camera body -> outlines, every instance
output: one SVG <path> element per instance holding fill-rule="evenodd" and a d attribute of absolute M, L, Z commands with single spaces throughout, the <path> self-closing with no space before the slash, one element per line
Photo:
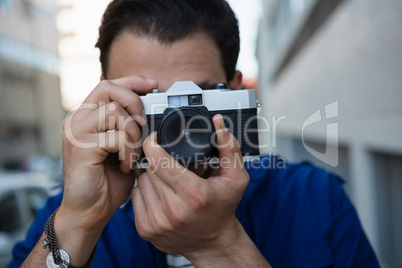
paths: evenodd
<path fill-rule="evenodd" d="M 257 103 L 255 90 L 232 90 L 219 84 L 216 88 L 203 90 L 191 81 L 179 81 L 174 84 L 165 92 L 161 93 L 156 90 L 152 93 L 140 97 L 143 103 L 145 113 L 148 119 L 148 125 L 141 129 L 143 141 L 152 131 L 157 131 L 158 143 L 180 163 L 185 165 L 208 162 L 218 157 L 216 146 L 216 135 L 212 120 L 214 115 L 221 114 L 228 129 L 238 140 L 244 161 L 251 161 L 259 159 L 258 129 L 257 122 Z"/>

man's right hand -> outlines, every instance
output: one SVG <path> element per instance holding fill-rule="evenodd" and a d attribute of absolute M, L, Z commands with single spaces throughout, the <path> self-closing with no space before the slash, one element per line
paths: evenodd
<path fill-rule="evenodd" d="M 136 175 L 131 171 L 131 167 L 141 147 L 141 136 L 140 127 L 147 124 L 146 117 L 143 111 L 143 105 L 139 95 L 148 93 L 159 85 L 155 82 L 149 81 L 142 77 L 134 76 L 111 80 L 102 80 L 89 95 L 79 109 L 66 119 L 63 128 L 63 149 L 64 189 L 63 200 L 55 219 L 55 229 L 60 248 L 64 248 L 71 255 L 80 255 L 78 251 L 83 248 L 90 248 L 89 255 L 106 224 L 118 208 L 128 200 Z M 84 259 L 77 263 L 72 265 L 85 264 Z M 74 262 L 74 256 L 70 257 Z"/>

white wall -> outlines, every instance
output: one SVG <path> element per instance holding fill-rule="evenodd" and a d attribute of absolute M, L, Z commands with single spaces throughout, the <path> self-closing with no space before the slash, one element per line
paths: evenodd
<path fill-rule="evenodd" d="M 298 160 L 309 157 L 314 162 L 343 175 L 347 182 L 347 190 L 358 211 L 362 224 L 377 252 L 381 251 L 379 227 L 376 184 L 382 179 L 374 175 L 376 170 L 384 167 L 376 167 L 375 151 L 397 159 L 402 153 L 402 3 L 398 0 L 344 0 L 275 81 L 271 75 L 281 58 L 271 54 L 282 50 L 272 45 L 273 31 L 266 22 L 262 22 L 260 32 L 260 41 L 258 51 L 261 71 L 259 89 L 261 102 L 266 103 L 263 113 L 269 116 L 287 116 L 276 126 L 280 137 L 277 147 L 269 149 L 281 153 L 290 160 Z M 300 145 L 303 124 L 310 115 L 320 109 L 324 119 L 324 106 L 338 101 L 338 116 L 312 124 L 304 130 L 305 137 L 325 147 L 327 135 L 326 124 L 337 124 L 339 130 L 330 133 L 333 142 L 338 140 L 338 166 L 332 167 L 315 158 Z M 393 237 L 401 244 L 402 237 Z M 397 175 L 401 180 L 402 174 Z M 264 10 L 269 13 L 273 11 Z"/>

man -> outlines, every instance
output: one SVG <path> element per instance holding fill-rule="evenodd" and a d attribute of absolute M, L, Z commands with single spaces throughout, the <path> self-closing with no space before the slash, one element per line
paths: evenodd
<path fill-rule="evenodd" d="M 181 259 L 177 254 L 184 257 L 197 267 L 333 267 L 378 267 L 376 258 L 362 230 L 354 209 L 347 198 L 338 179 L 332 175 L 306 164 L 294 165 L 282 163 L 279 168 L 269 168 L 267 162 L 280 161 L 274 157 L 263 157 L 260 163 L 247 168 L 235 162 L 240 154 L 238 142 L 226 128 L 221 115 L 213 117 L 219 155 L 221 161 L 219 173 L 204 179 L 179 164 L 157 144 L 154 132 L 139 146 L 141 142 L 140 127 L 147 124 L 140 97 L 156 88 L 165 92 L 174 82 L 190 80 L 205 88 L 217 83 L 227 82 L 233 90 L 241 88 L 242 76 L 235 69 L 239 48 L 237 20 L 226 2 L 219 0 L 152 0 L 115 0 L 110 3 L 104 15 L 97 45 L 100 49 L 103 78 L 78 110 L 65 121 L 63 141 L 64 187 L 63 195 L 51 198 L 38 215 L 25 240 L 14 247 L 14 258 L 9 267 L 44 267 L 47 257 L 61 249 L 68 253 L 71 265 L 75 267 L 89 266 L 93 259 L 93 267 L 164 267 L 176 265 Z M 133 188 L 135 175 L 131 169 L 133 162 L 130 156 L 142 153 L 147 157 L 149 164 L 144 173 L 137 173 L 138 185 Z M 168 166 L 157 165 L 161 160 L 170 162 Z M 42 232 L 46 221 L 46 233 Z M 120 161 L 115 158 L 119 153 Z"/>

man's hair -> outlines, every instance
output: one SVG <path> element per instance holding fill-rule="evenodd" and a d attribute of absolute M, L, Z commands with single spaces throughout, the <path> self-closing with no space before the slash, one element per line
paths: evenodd
<path fill-rule="evenodd" d="M 240 46 L 238 22 L 231 8 L 225 0 L 114 0 L 108 6 L 103 16 L 101 25 L 99 28 L 99 37 L 96 45 L 100 50 L 100 60 L 102 67 L 102 72 L 105 78 L 108 70 L 108 59 L 110 47 L 117 35 L 127 30 L 139 35 L 154 38 L 162 44 L 169 45 L 173 43 L 184 39 L 196 33 L 204 33 L 212 39 L 219 50 L 222 64 L 226 74 L 226 78 L 228 82 L 234 77 Z"/>

